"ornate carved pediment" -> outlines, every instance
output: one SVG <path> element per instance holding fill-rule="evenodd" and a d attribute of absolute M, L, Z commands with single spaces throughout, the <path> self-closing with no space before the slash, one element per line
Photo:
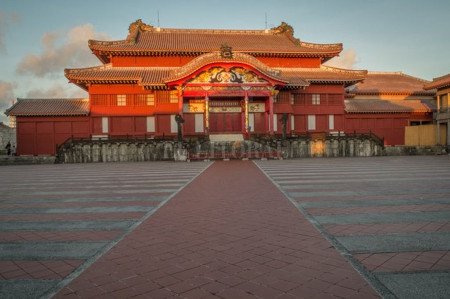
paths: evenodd
<path fill-rule="evenodd" d="M 220 54 L 221 52 L 221 57 L 224 58 L 229 59 L 233 58 L 232 48 L 226 44 L 222 44 L 224 45 L 221 45 Z"/>
<path fill-rule="evenodd" d="M 202 72 L 195 77 L 190 80 L 189 83 L 215 83 L 222 84 L 220 83 L 233 84 L 260 83 L 268 83 L 267 81 L 259 77 L 253 72 L 247 69 L 240 67 L 234 67 L 228 70 L 222 67 L 213 67 L 205 71 Z"/>

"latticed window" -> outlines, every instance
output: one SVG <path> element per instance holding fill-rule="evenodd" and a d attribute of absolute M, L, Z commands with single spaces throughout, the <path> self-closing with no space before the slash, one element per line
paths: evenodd
<path fill-rule="evenodd" d="M 154 94 L 139 94 L 136 96 L 135 105 L 138 106 L 154 106 L 155 104 L 155 99 Z"/>
<path fill-rule="evenodd" d="M 108 104 L 108 99 L 109 95 L 99 94 L 95 94 L 97 95 L 91 95 L 91 103 L 92 105 L 103 106 L 107 106 Z"/>
<path fill-rule="evenodd" d="M 277 96 L 277 103 L 287 103 L 285 104 L 291 103 L 291 93 L 287 92 L 279 92 Z"/>
<path fill-rule="evenodd" d="M 320 105 L 320 94 L 313 94 L 312 97 L 312 105 Z"/>
<path fill-rule="evenodd" d="M 117 106 L 126 106 L 126 95 L 117 95 Z"/>
<path fill-rule="evenodd" d="M 170 103 L 178 103 L 178 91 L 176 90 L 174 91 L 170 91 Z"/>
<path fill-rule="evenodd" d="M 169 103 L 170 97 L 170 95 L 168 91 L 157 91 L 155 92 L 157 101 L 160 104 L 164 104 Z"/>
<path fill-rule="evenodd" d="M 150 106 L 154 106 L 155 104 L 155 98 L 154 94 L 147 94 L 146 97 L 146 105 Z"/>
<path fill-rule="evenodd" d="M 294 97 L 294 104 L 297 105 L 305 105 L 306 101 L 306 94 L 295 94 Z"/>
<path fill-rule="evenodd" d="M 343 95 L 341 94 L 328 94 L 328 105 L 342 105 L 343 101 Z"/>

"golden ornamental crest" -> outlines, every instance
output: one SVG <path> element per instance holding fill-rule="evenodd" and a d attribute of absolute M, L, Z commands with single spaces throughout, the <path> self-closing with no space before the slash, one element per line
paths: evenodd
<path fill-rule="evenodd" d="M 221 56 L 222 58 L 231 59 L 233 58 L 232 48 L 226 44 L 222 44 L 220 50 Z"/>

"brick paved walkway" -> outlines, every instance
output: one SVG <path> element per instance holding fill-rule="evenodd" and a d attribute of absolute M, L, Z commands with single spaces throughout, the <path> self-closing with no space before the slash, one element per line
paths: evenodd
<path fill-rule="evenodd" d="M 375 157 L 367 159 L 316 159 L 281 161 L 258 161 L 257 163 L 313 223 L 343 252 L 386 297 L 409 298 L 450 298 L 450 156 L 423 156 L 421 157 Z"/>
<path fill-rule="evenodd" d="M 89 266 L 95 259 L 118 241 L 209 165 L 209 163 L 190 163 L 154 162 L 152 163 L 125 163 L 62 165 L 20 165 L 3 167 L 0 172 L 0 298 L 37 298 L 65 283 Z"/>
<path fill-rule="evenodd" d="M 216 162 L 155 213 L 56 295 L 57 298 L 68 297 L 122 298 L 136 296 L 147 298 L 181 297 L 186 298 L 314 298 L 333 297 L 356 298 L 373 298 L 379 296 L 352 267 L 297 210 L 280 191 L 252 162 L 233 161 L 229 162 Z"/>

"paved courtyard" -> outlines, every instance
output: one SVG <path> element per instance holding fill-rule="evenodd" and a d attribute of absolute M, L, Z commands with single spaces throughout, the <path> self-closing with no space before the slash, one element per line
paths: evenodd
<path fill-rule="evenodd" d="M 429 156 L 425 157 L 396 157 L 311 159 L 276 161 L 248 161 L 177 163 L 169 162 L 62 165 L 10 166 L 0 168 L 0 298 L 76 297 L 115 298 L 133 297 L 152 298 L 374 298 L 382 296 L 388 298 L 448 298 L 450 294 L 450 156 Z"/>
<path fill-rule="evenodd" d="M 450 298 L 450 156 L 428 156 L 426 157 L 383 157 L 348 159 L 315 159 L 291 161 L 270 161 L 257 163 L 271 178 L 298 208 L 323 234 L 383 296 L 405 298 Z"/>

